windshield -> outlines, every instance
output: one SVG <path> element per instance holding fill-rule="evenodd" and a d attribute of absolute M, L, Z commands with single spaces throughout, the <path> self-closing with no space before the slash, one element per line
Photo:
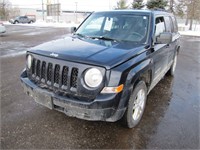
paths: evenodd
<path fill-rule="evenodd" d="M 112 39 L 118 41 L 125 41 L 141 43 L 145 43 L 147 39 L 148 28 L 149 22 L 149 17 L 146 15 L 130 14 L 123 14 L 115 13 L 117 14 L 111 13 L 113 14 L 105 13 L 94 13 L 82 24 L 76 32 L 75 34 L 80 35 L 83 37 L 96 38 L 102 39 L 105 40 Z"/>

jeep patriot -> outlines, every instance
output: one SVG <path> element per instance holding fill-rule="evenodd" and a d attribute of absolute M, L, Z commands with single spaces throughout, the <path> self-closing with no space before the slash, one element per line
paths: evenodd
<path fill-rule="evenodd" d="M 167 74 L 173 76 L 175 71 L 177 60 L 177 56 L 180 48 L 179 41 L 180 34 L 179 34 L 176 20 L 173 15 L 163 11 L 143 10 L 114 10 L 112 11 L 94 12 L 85 19 L 77 29 L 73 27 L 73 33 L 64 38 L 44 43 L 27 51 L 26 56 L 26 66 L 21 75 L 21 81 L 24 89 L 27 94 L 33 97 L 36 102 L 47 107 L 64 113 L 69 116 L 87 120 L 98 121 L 104 121 L 113 122 L 122 119 L 125 124 L 128 128 L 134 128 L 140 121 L 144 112 L 148 93 L 152 90 L 157 83 Z"/>

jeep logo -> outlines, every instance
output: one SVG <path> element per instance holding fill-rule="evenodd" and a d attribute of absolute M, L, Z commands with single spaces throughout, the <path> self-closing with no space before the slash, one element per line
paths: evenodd
<path fill-rule="evenodd" d="M 58 57 L 58 54 L 54 53 L 51 53 L 50 56 L 57 57 Z"/>

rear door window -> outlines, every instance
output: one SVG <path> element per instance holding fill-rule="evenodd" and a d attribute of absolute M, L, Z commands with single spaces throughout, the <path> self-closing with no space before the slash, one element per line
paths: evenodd
<path fill-rule="evenodd" d="M 173 29 L 174 30 L 171 18 L 168 16 L 166 17 L 165 18 L 166 32 L 168 32 L 173 33 Z"/>
<path fill-rule="evenodd" d="M 178 28 L 176 19 L 173 15 L 173 17 L 171 17 L 174 29 L 174 32 L 178 32 Z"/>

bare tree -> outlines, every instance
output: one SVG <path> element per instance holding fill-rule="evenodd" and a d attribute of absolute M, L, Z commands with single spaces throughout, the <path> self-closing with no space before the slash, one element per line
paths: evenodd
<path fill-rule="evenodd" d="M 190 17 L 190 23 L 189 30 L 192 30 L 192 28 L 194 17 L 195 9 L 194 11 L 195 7 L 194 4 L 195 6 L 195 0 L 191 0 L 191 1 L 188 8 L 189 8 L 190 15 L 189 13 Z"/>
<path fill-rule="evenodd" d="M 200 0 L 177 0 L 178 3 L 176 9 L 178 15 L 179 13 L 182 17 L 184 15 L 186 16 L 186 20 L 185 25 L 188 25 L 189 22 L 189 30 L 192 30 L 192 28 L 194 20 L 200 20 Z"/>
<path fill-rule="evenodd" d="M 199 20 L 200 18 L 200 1 L 198 0 L 190 0 L 190 2 L 188 6 L 189 11 L 187 12 L 189 12 L 189 16 L 190 22 L 189 30 L 192 30 L 193 22 L 195 20 Z"/>
<path fill-rule="evenodd" d="M 174 9 L 175 5 L 175 1 L 173 0 L 169 0 L 169 10 L 172 14 L 173 13 L 176 11 Z"/>
<path fill-rule="evenodd" d="M 175 8 L 175 13 L 176 15 L 181 17 L 182 18 L 183 18 L 185 14 L 185 10 L 182 8 L 186 7 L 181 3 L 178 3 Z"/>
<path fill-rule="evenodd" d="M 183 4 L 182 5 L 182 9 L 183 13 L 185 10 L 186 14 L 186 20 L 185 25 L 188 25 L 189 22 L 189 30 L 192 30 L 192 28 L 194 20 L 200 20 L 200 0 L 179 0 L 179 3 Z"/>
<path fill-rule="evenodd" d="M 16 7 L 15 7 L 11 9 L 10 8 L 9 14 L 9 18 L 15 18 L 15 17 L 20 15 L 20 8 Z"/>
<path fill-rule="evenodd" d="M 1 18 L 0 19 L 5 20 L 7 20 L 9 16 L 9 12 L 11 4 L 9 0 L 0 0 L 0 17 L 3 17 Z"/>

